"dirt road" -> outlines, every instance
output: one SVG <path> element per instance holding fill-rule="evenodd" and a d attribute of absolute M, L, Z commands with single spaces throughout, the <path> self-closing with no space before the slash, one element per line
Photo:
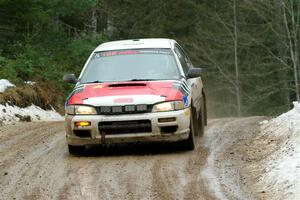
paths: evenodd
<path fill-rule="evenodd" d="M 251 136 L 257 123 L 262 118 L 252 118 L 211 120 L 202 139 L 198 139 L 196 150 L 191 152 L 177 151 L 174 145 L 163 144 L 119 146 L 105 149 L 94 147 L 90 148 L 87 156 L 82 157 L 70 156 L 67 151 L 63 123 L 59 122 L 19 123 L 12 125 L 0 127 L 0 199 L 139 199 L 254 199 L 253 194 L 245 188 L 245 181 L 242 177 L 243 171 L 238 166 L 239 160 L 235 160 L 231 147 L 238 141 Z"/>

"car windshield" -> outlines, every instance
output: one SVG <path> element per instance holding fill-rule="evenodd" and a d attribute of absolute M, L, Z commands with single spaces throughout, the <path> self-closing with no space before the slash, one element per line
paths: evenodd
<path fill-rule="evenodd" d="M 80 79 L 80 83 L 105 82 L 135 81 L 142 80 L 172 80 L 180 78 L 180 73 L 177 66 L 173 53 L 170 49 L 132 49 L 130 50 L 124 50 L 108 51 L 96 52 L 92 57 L 82 75 Z"/>

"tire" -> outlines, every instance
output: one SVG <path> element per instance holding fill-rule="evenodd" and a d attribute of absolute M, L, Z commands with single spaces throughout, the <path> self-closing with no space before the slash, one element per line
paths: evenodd
<path fill-rule="evenodd" d="M 181 142 L 181 148 L 182 146 L 184 150 L 191 151 L 195 149 L 195 139 L 194 141 L 195 132 L 196 128 L 195 130 L 195 119 L 197 118 L 194 113 L 193 110 L 193 108 L 191 108 L 190 126 L 190 131 L 188 139 L 185 140 Z"/>
<path fill-rule="evenodd" d="M 202 100 L 201 106 L 200 115 L 198 119 L 198 136 L 202 137 L 204 135 L 204 131 L 206 122 L 205 111 L 204 103 Z"/>
<path fill-rule="evenodd" d="M 68 145 L 68 149 L 70 154 L 75 155 L 81 155 L 85 153 L 85 146 L 78 146 Z"/>

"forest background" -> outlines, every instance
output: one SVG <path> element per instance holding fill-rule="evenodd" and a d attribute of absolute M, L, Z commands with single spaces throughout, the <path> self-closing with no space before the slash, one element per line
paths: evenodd
<path fill-rule="evenodd" d="M 21 87 L 25 81 L 33 81 L 55 92 L 55 103 L 62 104 L 72 86 L 62 82 L 62 76 L 67 73 L 74 73 L 78 76 L 86 60 L 93 49 L 99 44 L 107 41 L 140 38 L 171 38 L 177 40 L 187 52 L 195 66 L 206 68 L 202 75 L 208 99 L 209 112 L 212 117 L 262 115 L 276 115 L 289 109 L 292 101 L 299 100 L 299 50 L 300 0 L 294 0 L 123 0 L 0 0 L 0 79 L 7 79 Z"/>

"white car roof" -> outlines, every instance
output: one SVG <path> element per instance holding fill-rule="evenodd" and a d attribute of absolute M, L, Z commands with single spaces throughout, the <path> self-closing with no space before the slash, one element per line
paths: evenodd
<path fill-rule="evenodd" d="M 101 51 L 118 50 L 127 49 L 131 49 L 150 48 L 173 48 L 176 41 L 171 39 L 133 39 L 131 40 L 124 40 L 109 42 L 103 43 L 97 47 L 94 51 L 94 52 Z"/>

